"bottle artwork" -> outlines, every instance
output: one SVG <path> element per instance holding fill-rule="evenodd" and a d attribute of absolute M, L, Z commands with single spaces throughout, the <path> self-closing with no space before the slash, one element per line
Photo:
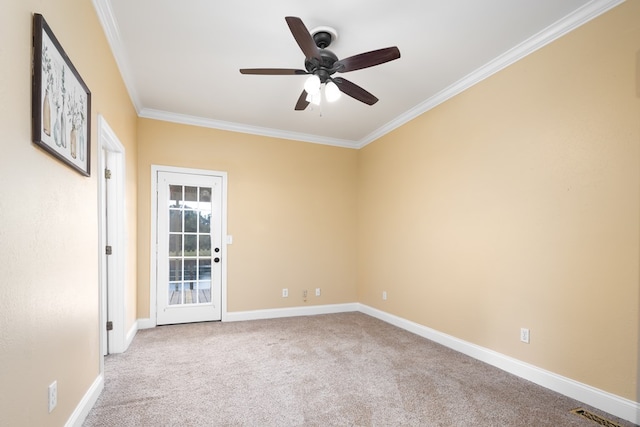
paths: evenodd
<path fill-rule="evenodd" d="M 43 131 L 47 136 L 51 136 L 51 108 L 49 98 L 49 92 L 50 91 L 46 90 L 43 103 L 42 117 L 43 125 Z"/>
<path fill-rule="evenodd" d="M 70 149 L 70 153 L 72 158 L 76 159 L 77 155 L 77 131 L 75 127 L 72 127 L 72 129 L 70 133 L 70 139 L 69 143 Z"/>

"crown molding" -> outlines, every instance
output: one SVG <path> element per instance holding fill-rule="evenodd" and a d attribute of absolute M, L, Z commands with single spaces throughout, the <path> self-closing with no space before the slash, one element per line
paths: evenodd
<path fill-rule="evenodd" d="M 455 96 L 494 74 L 534 52 L 620 4 L 626 0 L 593 0 L 585 5 L 506 52 L 414 107 L 371 133 L 357 143 L 357 149 L 361 148 Z"/>
<path fill-rule="evenodd" d="M 275 129 L 248 125 L 239 123 L 222 121 L 158 110 L 145 108 L 139 112 L 139 117 L 195 126 L 257 135 L 276 138 L 334 146 L 353 149 L 357 148 L 356 141 L 325 137 L 309 134 L 286 131 Z"/>
<path fill-rule="evenodd" d="M 115 19 L 109 0 L 92 0 L 96 12 L 108 42 L 126 88 L 135 109 L 138 115 L 142 108 L 142 104 L 136 90 L 133 77 L 127 60 L 126 51 L 124 45 L 121 40 L 119 28 Z"/>

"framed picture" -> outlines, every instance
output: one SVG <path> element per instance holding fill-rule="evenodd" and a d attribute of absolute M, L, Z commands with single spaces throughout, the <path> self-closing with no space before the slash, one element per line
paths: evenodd
<path fill-rule="evenodd" d="M 33 22 L 33 30 L 32 109 L 32 141 L 83 175 L 90 176 L 90 144 L 91 93 L 66 54 L 42 15 L 34 13 Z"/>

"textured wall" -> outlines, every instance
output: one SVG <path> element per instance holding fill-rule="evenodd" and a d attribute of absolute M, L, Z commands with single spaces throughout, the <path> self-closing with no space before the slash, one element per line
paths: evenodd
<path fill-rule="evenodd" d="M 360 301 L 424 325 L 629 399 L 636 400 L 638 354 L 640 227 L 640 102 L 636 86 L 636 56 L 640 50 L 640 2 L 630 0 L 362 149 L 359 153 L 359 247 L 358 292 Z M 531 328 L 531 344 L 518 342 L 520 327 Z M 388 301 L 381 301 L 382 290 L 388 291 Z"/>
<path fill-rule="evenodd" d="M 0 424 L 9 426 L 64 425 L 99 373 L 99 319 L 96 141 L 96 113 L 103 114 L 126 148 L 129 162 L 127 166 L 128 218 L 135 219 L 136 165 L 135 133 L 136 117 L 91 3 L 84 0 L 3 0 L 0 21 L 0 145 L 2 151 L 0 158 L 0 376 Z M 92 176 L 88 178 L 82 176 L 31 143 L 31 57 L 32 15 L 36 12 L 42 14 L 92 92 Z M 127 288 L 135 288 L 135 241 L 131 240 L 129 250 Z M 58 385 L 58 407 L 48 414 L 47 387 L 55 379 Z M 136 221 L 130 220 L 126 226 L 135 235 Z M 134 307 L 127 314 L 132 326 L 135 315 Z"/>

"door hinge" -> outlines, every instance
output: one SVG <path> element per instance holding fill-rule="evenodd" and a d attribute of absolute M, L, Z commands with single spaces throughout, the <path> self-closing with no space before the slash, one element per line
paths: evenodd
<path fill-rule="evenodd" d="M 105 169 L 104 176 L 105 174 L 105 179 L 111 179 L 112 173 L 110 169 Z"/>
<path fill-rule="evenodd" d="M 106 324 L 106 330 L 109 331 L 113 330 L 113 322 L 111 321 L 107 321 Z"/>
<path fill-rule="evenodd" d="M 108 245 L 107 245 L 105 249 L 106 256 L 107 255 L 112 255 L 112 246 Z"/>

